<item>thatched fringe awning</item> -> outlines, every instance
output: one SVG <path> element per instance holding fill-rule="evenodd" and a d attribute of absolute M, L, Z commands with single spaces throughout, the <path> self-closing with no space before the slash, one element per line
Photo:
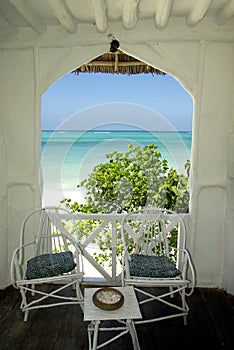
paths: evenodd
<path fill-rule="evenodd" d="M 147 73 L 164 75 L 165 73 L 141 61 L 140 61 L 133 57 L 126 54 L 120 50 L 115 51 L 117 52 L 108 52 L 81 66 L 72 72 L 76 74 L 83 73 L 100 73 L 121 74 L 125 74 L 129 75 L 138 74 L 149 74 Z"/>

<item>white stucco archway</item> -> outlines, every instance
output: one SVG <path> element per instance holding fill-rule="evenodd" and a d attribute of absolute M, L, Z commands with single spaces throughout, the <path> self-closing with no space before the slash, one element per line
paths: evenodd
<path fill-rule="evenodd" d="M 203 121 L 201 120 L 202 106 L 206 109 L 201 93 L 205 89 L 208 97 L 215 87 L 205 83 L 204 76 L 201 80 L 201 72 L 206 69 L 210 69 L 209 65 L 214 63 L 213 56 L 209 52 L 210 58 L 207 68 L 204 63 L 200 64 L 200 57 L 204 55 L 214 48 L 202 44 L 186 43 L 176 43 L 172 45 L 167 43 L 157 44 L 153 45 L 148 43 L 141 44 L 131 45 L 124 44 L 120 47 L 125 52 L 138 58 L 170 74 L 174 77 L 193 95 L 195 102 L 195 107 L 193 131 L 194 138 L 192 152 L 192 186 L 191 191 L 192 195 L 191 202 L 191 227 L 189 239 L 190 249 L 194 255 L 195 263 L 198 268 L 198 279 L 201 285 L 207 285 L 206 278 L 206 271 L 204 274 L 204 280 L 202 280 L 202 271 L 207 267 L 207 272 L 209 276 L 211 285 L 217 282 L 217 271 L 219 271 L 219 280 L 218 285 L 222 286 L 222 256 L 217 256 L 216 252 L 220 250 L 224 243 L 224 237 L 219 234 L 225 230 L 223 223 L 225 215 L 223 208 L 226 206 L 226 197 L 221 183 L 213 184 L 213 178 L 202 185 L 197 181 L 198 172 L 203 173 L 203 177 L 207 175 L 207 170 L 202 169 L 204 160 L 199 159 L 198 155 L 200 147 L 200 142 L 208 141 L 206 133 L 205 139 L 201 141 L 199 135 L 203 128 Z M 94 58 L 98 55 L 106 51 L 106 48 L 93 46 L 79 53 L 77 47 L 70 50 L 60 50 L 61 59 L 57 52 L 54 63 L 50 55 L 51 64 L 44 66 L 45 70 L 44 74 L 47 78 L 45 82 L 45 86 L 58 79 L 61 75 Z M 210 160 L 214 170 L 217 174 L 222 173 L 224 169 L 216 167 L 216 155 L 224 163 L 222 147 L 219 143 L 215 145 L 217 153 L 212 161 L 209 153 L 204 157 L 209 164 Z M 207 206 L 211 206 L 212 210 L 211 217 L 215 217 L 215 220 L 210 220 L 210 215 L 203 217 L 204 210 Z M 51 70 L 51 68 L 56 66 L 56 62 L 63 62 L 60 66 L 60 70 Z M 205 227 L 212 232 L 212 236 L 207 236 L 203 233 Z M 209 254 L 212 260 L 211 265 L 207 266 L 207 254 Z M 227 131 L 223 124 L 223 139 L 226 138 L 225 132 Z M 213 246 L 212 252 L 207 252 L 207 246 Z M 220 134 L 220 125 L 217 125 L 216 133 Z M 208 142 L 212 142 L 212 133 Z M 207 149 L 204 143 L 203 152 Z M 213 275 L 210 273 L 212 264 Z M 185 50 L 189 55 L 184 55 Z M 221 140 L 218 134 L 217 139 Z M 221 88 L 217 86 L 218 90 Z"/>
<path fill-rule="evenodd" d="M 209 20 L 199 29 L 198 34 L 192 30 L 184 40 L 184 24 L 175 20 L 168 28 L 160 32 L 154 30 L 148 21 L 139 23 L 132 31 L 128 31 L 116 22 L 112 23 L 111 30 L 121 43 L 121 48 L 129 54 L 163 70 L 176 77 L 194 98 L 193 142 L 192 159 L 192 195 L 190 219 L 189 243 L 197 270 L 198 286 L 224 287 L 227 291 L 234 292 L 234 281 L 232 271 L 234 256 L 230 247 L 234 245 L 234 238 L 232 233 L 233 219 L 234 188 L 233 161 L 233 98 L 234 88 L 232 79 L 234 49 L 229 36 L 219 40 L 213 33 L 213 26 L 209 27 Z M 76 67 L 107 51 L 107 35 L 98 33 L 90 26 L 84 25 L 77 34 L 71 35 L 54 31 L 48 33 L 34 41 L 23 40 L 23 33 L 19 40 L 19 47 L 15 48 L 10 42 L 0 54 L 0 78 L 4 83 L 0 88 L 2 133 L 4 137 L 4 147 L 0 150 L 1 164 L 6 162 L 4 173 L 5 179 L 0 190 L 0 198 L 3 208 L 0 214 L 0 220 L 2 224 L 1 239 L 1 251 L 7 251 L 7 259 L 0 268 L 1 286 L 10 284 L 9 267 L 12 252 L 18 243 L 20 226 L 23 216 L 30 210 L 40 205 L 40 103 L 40 97 L 53 82 Z M 179 28 L 180 32 L 175 31 Z"/>

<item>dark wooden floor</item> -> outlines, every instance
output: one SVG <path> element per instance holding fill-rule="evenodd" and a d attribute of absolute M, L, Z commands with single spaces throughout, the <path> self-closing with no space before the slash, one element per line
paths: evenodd
<path fill-rule="evenodd" d="M 137 325 L 137 331 L 140 345 L 142 350 L 181 349 L 205 349 L 209 350 L 228 349 L 234 349 L 234 296 L 227 295 L 224 291 L 210 289 L 196 289 L 194 293 L 188 300 L 190 310 L 187 327 L 183 325 L 182 318 L 168 320 L 146 325 Z M 35 310 L 30 312 L 28 321 L 24 323 L 22 313 L 20 309 L 20 296 L 19 292 L 11 287 L 0 292 L 0 350 L 16 350 L 20 349 L 27 350 L 50 350 L 54 349 L 59 350 L 88 349 L 87 327 L 87 323 L 83 322 L 83 315 L 79 306 L 66 306 L 47 309 Z M 119 350 L 129 350 L 133 349 L 129 335 L 126 335 L 108 346 L 104 349 Z M 151 306 L 145 313 L 155 311 Z"/>

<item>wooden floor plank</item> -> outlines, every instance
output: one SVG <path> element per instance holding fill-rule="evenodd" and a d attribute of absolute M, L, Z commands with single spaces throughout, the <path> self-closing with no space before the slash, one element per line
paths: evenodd
<path fill-rule="evenodd" d="M 87 324 L 83 320 L 83 314 L 79 305 L 70 306 L 70 305 L 66 307 L 65 312 L 63 316 L 63 323 L 58 335 L 55 345 L 54 349 L 57 350 L 78 350 L 76 349 L 83 350 L 88 349 Z"/>
<path fill-rule="evenodd" d="M 200 289 L 196 288 L 194 293 L 188 300 L 190 310 L 188 318 L 188 325 L 184 327 L 182 318 L 173 319 L 144 325 L 136 325 L 140 345 L 142 350 L 166 350 L 177 347 L 181 349 L 192 349 L 233 350 L 234 320 L 234 311 L 233 296 L 229 296 L 224 292 L 220 290 L 210 289 Z M 45 309 L 36 310 L 29 313 L 29 318 L 27 322 L 23 322 L 23 314 L 20 309 L 20 296 L 19 291 L 9 287 L 4 291 L 0 291 L 0 350 L 42 350 L 46 349 L 53 350 L 88 350 L 87 322 L 83 322 L 83 313 L 78 305 L 58 307 Z M 110 350 L 131 350 L 133 349 L 130 335 L 126 335 L 103 349 Z M 152 316 L 153 313 L 159 312 L 159 307 L 155 304 L 149 303 L 145 308 L 144 312 L 146 316 Z M 112 334 L 109 332 L 105 333 L 103 332 L 100 337 L 104 340 Z"/>
<path fill-rule="evenodd" d="M 187 333 L 186 331 L 192 349 L 198 349 L 202 347 L 209 349 L 222 349 L 221 338 L 220 340 L 219 334 L 217 334 L 215 326 L 212 320 L 205 304 L 204 304 L 202 296 L 200 290 L 197 289 L 192 297 L 188 301 L 190 309 L 188 320 Z"/>
<path fill-rule="evenodd" d="M 16 304 L 19 304 L 20 300 L 20 294 L 11 286 L 3 290 L 0 290 L 0 326 L 1 328 L 1 324 L 9 317 L 12 310 Z"/>
<path fill-rule="evenodd" d="M 7 349 L 11 350 L 16 349 L 23 349 L 22 345 L 25 339 L 27 332 L 31 326 L 31 321 L 25 323 L 23 320 L 23 315 L 20 306 L 21 300 L 20 295 L 18 290 L 14 290 L 12 293 L 12 289 L 8 288 L 7 291 L 11 297 L 9 300 L 7 295 L 0 299 L 0 304 L 4 303 L 6 309 L 6 303 L 8 299 L 8 310 L 7 314 L 4 314 L 4 309 L 0 308 L 1 313 L 0 317 L 2 320 L 0 327 L 0 349 L 3 350 Z"/>
<path fill-rule="evenodd" d="M 208 289 L 203 291 L 202 295 L 203 299 L 216 330 L 217 334 L 219 335 L 220 341 L 222 346 L 227 347 L 234 348 L 234 344 L 233 339 L 230 338 L 230 334 L 234 331 L 234 310 L 225 292 L 223 291 L 212 289 Z"/>

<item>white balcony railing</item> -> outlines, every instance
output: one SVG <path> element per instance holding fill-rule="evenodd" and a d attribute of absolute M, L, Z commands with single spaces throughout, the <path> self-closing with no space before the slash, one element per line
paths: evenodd
<path fill-rule="evenodd" d="M 120 275 L 121 271 L 118 251 L 121 244 L 120 233 L 121 222 L 125 214 L 74 214 L 75 221 L 78 223 L 78 236 L 77 238 L 81 245 L 84 257 L 85 257 L 85 280 L 91 283 L 93 281 L 101 283 L 118 284 L 120 281 Z M 86 225 L 82 225 L 82 223 L 86 223 Z M 102 249 L 104 245 L 106 249 Z M 88 223 L 88 230 L 87 227 L 87 221 Z M 98 255 L 100 259 L 97 259 Z"/>
<path fill-rule="evenodd" d="M 78 225 L 77 238 L 80 243 L 85 259 L 84 265 L 85 267 L 85 279 L 87 283 L 91 283 L 106 284 L 107 282 L 111 285 L 119 284 L 121 280 L 121 256 L 120 252 L 121 242 L 121 234 L 120 229 L 122 220 L 125 214 L 82 214 L 73 214 L 75 220 Z M 186 227 L 188 223 L 188 215 L 181 214 Z M 104 260 L 106 259 L 105 253 L 108 255 L 108 260 Z M 105 245 L 105 249 L 103 249 L 103 245 Z M 98 255 L 100 259 L 96 259 Z M 87 227 L 87 222 L 88 224 L 88 230 Z"/>

